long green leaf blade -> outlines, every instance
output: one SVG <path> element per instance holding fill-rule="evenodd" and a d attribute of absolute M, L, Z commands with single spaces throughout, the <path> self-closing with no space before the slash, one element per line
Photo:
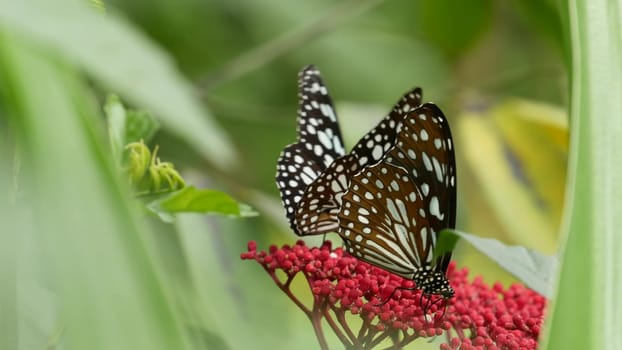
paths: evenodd
<path fill-rule="evenodd" d="M 122 189 L 111 159 L 102 145 L 105 139 L 102 125 L 96 125 L 98 115 L 84 84 L 72 68 L 45 50 L 29 43 L 27 39 L 3 33 L 0 48 L 1 72 L 10 93 L 6 100 L 12 111 L 12 124 L 24 161 L 24 203 L 33 213 L 32 230 L 23 232 L 31 235 L 32 253 L 31 260 L 37 261 L 56 297 L 63 349 L 184 349 L 187 345 L 178 319 L 155 267 L 149 234 L 141 226 Z"/>
<path fill-rule="evenodd" d="M 86 1 L 68 0 L 50 2 L 43 0 L 21 0 L 0 3 L 0 22 L 5 29 L 30 36 L 55 50 L 83 68 L 88 73 L 117 93 L 130 100 L 140 107 L 151 109 L 156 117 L 170 130 L 183 137 L 200 153 L 217 166 L 224 167 L 232 166 L 236 158 L 231 142 L 212 118 L 201 106 L 199 101 L 194 97 L 193 88 L 180 74 L 168 56 L 126 22 L 111 12 L 101 13 L 90 7 Z"/>
<path fill-rule="evenodd" d="M 570 160 L 565 225 L 567 235 L 558 287 L 558 296 L 551 314 L 546 349 L 622 349 L 622 340 L 619 336 L 619 331 L 622 327 L 622 275 L 620 268 L 622 264 L 622 236 L 618 230 L 622 225 L 622 208 L 619 204 L 622 193 L 622 163 L 619 158 L 622 147 L 622 81 L 622 0 L 569 0 L 568 5 L 572 46 L 571 125 Z"/>

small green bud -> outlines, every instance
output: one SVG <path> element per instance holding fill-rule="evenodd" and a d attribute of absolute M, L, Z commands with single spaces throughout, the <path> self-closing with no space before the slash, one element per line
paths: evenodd
<path fill-rule="evenodd" d="M 152 157 L 151 153 L 146 145 L 145 146 L 142 140 L 139 142 L 135 142 L 127 145 L 126 148 L 129 151 L 127 172 L 130 178 L 130 183 L 133 185 L 140 183 L 148 170 L 152 161 Z"/>

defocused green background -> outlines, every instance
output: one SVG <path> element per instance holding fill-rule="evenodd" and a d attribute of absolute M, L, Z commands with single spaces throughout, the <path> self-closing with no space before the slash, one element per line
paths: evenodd
<path fill-rule="evenodd" d="M 89 133 L 104 134 L 105 125 L 97 109 L 108 92 L 118 93 L 131 107 L 150 110 L 156 117 L 170 115 L 153 143 L 159 145 L 161 158 L 174 163 L 190 184 L 222 190 L 253 206 L 261 215 L 253 219 L 237 219 L 184 215 L 173 226 L 154 220 L 140 235 L 148 243 L 124 242 L 127 236 L 119 235 L 117 248 L 133 243 L 138 251 L 148 250 L 147 258 L 137 258 L 130 250 L 119 253 L 123 262 L 103 253 L 93 265 L 119 264 L 120 270 L 137 267 L 134 258 L 153 263 L 145 268 L 157 282 L 143 282 L 159 291 L 154 298 L 149 288 L 133 290 L 132 295 L 153 297 L 152 303 L 171 303 L 144 318 L 169 319 L 192 333 L 192 347 L 203 349 L 257 349 L 316 348 L 311 324 L 275 286 L 258 265 L 238 259 L 248 240 L 256 240 L 263 249 L 272 244 L 292 243 L 298 238 L 288 229 L 274 181 L 276 159 L 285 145 L 295 141 L 297 71 L 306 64 L 317 64 L 335 102 L 346 144 L 351 146 L 386 113 L 401 94 L 414 86 L 422 86 L 425 101 L 435 101 L 450 119 L 458 162 L 458 229 L 551 253 L 555 252 L 564 192 L 567 142 L 566 115 L 568 50 L 557 3 L 551 0 L 388 1 L 265 1 L 149 0 L 90 2 L 85 9 L 68 11 L 78 5 L 69 0 L 52 5 L 30 0 L 31 5 L 0 5 L 1 39 L 5 37 L 2 77 L 41 85 L 22 59 L 11 60 L 11 45 L 38 52 L 34 59 L 53 62 L 48 71 L 60 77 L 71 75 L 78 83 L 67 92 L 74 102 L 77 93 L 91 108 L 89 118 L 97 121 Z M 91 305 L 84 295 L 100 298 L 98 306 L 104 308 L 116 299 L 107 293 L 83 294 L 66 299 L 65 287 L 41 281 L 40 266 L 59 257 L 37 254 L 37 228 L 29 228 L 29 239 L 16 261 L 38 256 L 30 273 L 34 284 L 25 284 L 18 309 L 20 349 L 67 347 L 72 313 L 64 314 L 61 305 Z M 1 128 L 20 123 L 21 112 L 44 118 L 46 112 L 12 106 L 35 105 L 46 91 L 30 96 L 1 81 L 0 112 L 13 116 Z M 218 122 L 204 141 L 172 125 L 185 122 L 185 111 L 172 91 L 202 104 L 201 114 Z M 488 281 L 514 281 L 487 259 L 460 245 L 454 259 Z M 81 264 L 91 259 L 87 253 L 75 255 L 73 249 L 93 248 L 98 237 L 81 245 L 59 244 L 53 248 L 66 264 Z M 145 58 L 168 54 L 184 84 L 168 86 L 161 68 Z M 91 316 L 92 328 L 104 327 L 114 333 L 115 323 L 130 316 L 122 313 L 102 312 Z M 40 186 L 56 186 L 56 181 L 72 181 L 70 175 L 60 179 L 48 176 L 37 182 Z M 126 348 L 131 331 L 106 344 Z M 86 11 L 109 22 L 103 26 L 81 17 Z M 135 42 L 159 47 L 163 52 L 134 50 Z M 111 280 L 97 279 L 87 268 L 82 272 L 108 288 Z M 11 187 L 15 164 L 3 173 Z M 99 155 L 106 158 L 105 142 L 100 143 Z M 102 31 L 107 25 L 124 30 Z M 53 198 L 63 207 L 63 195 Z M 133 334 L 148 338 L 137 328 Z M 2 155 L 11 163 L 11 152 Z M 209 143 L 217 136 L 225 141 Z M 3 132 L 7 140 L 17 137 Z M 299 282 L 300 294 L 306 287 Z"/>

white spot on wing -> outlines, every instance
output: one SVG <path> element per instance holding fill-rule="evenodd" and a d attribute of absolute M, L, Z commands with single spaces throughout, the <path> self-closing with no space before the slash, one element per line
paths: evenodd
<path fill-rule="evenodd" d="M 380 159 L 382 156 L 382 149 L 381 145 L 376 145 L 373 150 L 372 153 L 372 157 L 376 160 Z"/>
<path fill-rule="evenodd" d="M 423 183 L 421 186 L 421 189 L 424 196 L 427 196 L 429 193 L 429 185 L 427 183 Z"/>
<path fill-rule="evenodd" d="M 319 83 L 315 82 L 311 85 L 311 86 L 309 90 L 310 92 L 315 93 L 320 91 L 320 87 Z"/>
<path fill-rule="evenodd" d="M 429 208 L 429 210 L 430 214 L 436 217 L 440 220 L 443 220 L 444 216 L 444 214 L 440 213 L 439 204 L 437 196 L 433 196 L 430 201 Z"/>
<path fill-rule="evenodd" d="M 319 145 L 315 145 L 314 150 L 315 155 L 320 156 L 322 155 L 324 151 L 323 152 L 323 148 Z"/>
<path fill-rule="evenodd" d="M 312 178 L 307 174 L 303 172 L 300 176 L 301 179 L 305 185 L 308 185 L 313 182 L 314 179 Z"/>
<path fill-rule="evenodd" d="M 441 182 L 443 181 L 443 174 L 440 163 L 438 161 L 436 157 L 432 157 L 432 161 L 435 173 L 438 181 Z"/>
<path fill-rule="evenodd" d="M 428 139 L 428 134 L 426 130 L 424 129 L 423 128 L 420 132 L 420 137 L 422 141 L 427 141 Z"/>
<path fill-rule="evenodd" d="M 362 223 L 366 225 L 369 224 L 369 221 L 367 217 L 363 215 L 358 215 L 358 219 L 360 223 Z"/>
<path fill-rule="evenodd" d="M 323 115 L 327 116 L 331 121 L 336 121 L 336 116 L 333 109 L 330 105 L 326 104 L 321 104 L 320 107 L 320 109 Z"/>
<path fill-rule="evenodd" d="M 440 149 L 442 145 L 442 143 L 441 139 L 437 138 L 435 138 L 434 141 L 434 145 L 436 149 Z"/>
<path fill-rule="evenodd" d="M 395 221 L 400 221 L 400 216 L 397 208 L 393 200 L 387 198 L 387 208 L 389 212 Z"/>
<path fill-rule="evenodd" d="M 432 164 L 429 157 L 426 152 L 422 152 L 422 156 L 424 165 L 425 167 L 428 171 L 432 171 Z"/>
<path fill-rule="evenodd" d="M 331 141 L 331 139 L 325 132 L 321 131 L 317 133 L 317 135 L 318 139 L 323 146 L 327 149 L 331 149 L 333 148 L 333 144 Z"/>

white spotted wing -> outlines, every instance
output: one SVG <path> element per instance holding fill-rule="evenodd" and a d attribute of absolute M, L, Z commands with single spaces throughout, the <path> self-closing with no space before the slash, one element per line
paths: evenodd
<path fill-rule="evenodd" d="M 347 189 L 351 178 L 357 171 L 367 165 L 379 162 L 387 151 L 394 145 L 398 127 L 406 112 L 420 105 L 422 93 L 420 88 L 415 88 L 403 95 L 388 114 L 369 132 L 356 144 L 350 154 L 336 160 L 324 171 L 320 173 L 317 179 L 305 189 L 303 197 L 295 209 L 296 215 L 294 219 L 295 231 L 302 235 L 319 234 L 337 231 L 338 225 L 337 215 L 341 204 L 341 198 Z"/>
<path fill-rule="evenodd" d="M 422 210 L 426 212 L 430 228 L 430 235 L 436 236 L 442 229 L 455 227 L 456 213 L 456 168 L 453 142 L 448 121 L 440 109 L 434 103 L 427 103 L 407 113 L 398 132 L 395 146 L 387 154 L 384 161 L 404 168 L 409 172 L 409 176 L 417 186 L 423 197 L 423 205 Z M 444 254 L 434 265 L 437 270 L 445 271 L 450 260 L 452 254 Z"/>
<path fill-rule="evenodd" d="M 429 226 L 426 213 L 421 211 L 423 196 L 404 168 L 381 162 L 364 169 L 352 178 L 349 191 L 343 196 L 341 209 L 338 215 L 340 223 L 339 234 L 344 240 L 347 250 L 354 256 L 362 260 L 385 269 L 408 279 L 412 279 L 418 270 L 431 262 L 435 237 L 429 234 Z"/>
<path fill-rule="evenodd" d="M 395 143 L 398 128 L 406 113 L 420 106 L 422 98 L 422 92 L 421 88 L 416 87 L 402 96 L 385 118 L 384 118 L 353 147 L 351 153 L 356 156 L 358 163 L 361 168 L 365 166 L 374 164 L 381 160 L 385 154 Z"/>
<path fill-rule="evenodd" d="M 379 163 L 363 170 L 355 176 L 342 200 L 342 209 L 338 216 L 340 221 L 340 234 L 346 241 L 346 245 L 355 256 L 405 277 L 420 270 L 431 269 L 445 273 L 451 254 L 445 254 L 432 262 L 437 235 L 442 229 L 455 227 L 456 202 L 456 173 L 453 143 L 448 123 L 440 109 L 433 104 L 427 103 L 407 113 L 398 128 L 395 143 Z M 378 214 L 367 218 L 353 213 L 350 208 L 355 206 L 360 210 Z M 362 226 L 368 221 L 370 225 Z"/>
<path fill-rule="evenodd" d="M 297 207 L 295 219 L 298 231 L 301 235 L 328 233 L 337 231 L 338 225 L 337 212 L 338 214 L 341 204 L 341 198 L 347 190 L 351 180 L 358 168 L 356 157 L 350 154 L 336 160 L 312 183 L 307 187 L 302 198 Z"/>
<path fill-rule="evenodd" d="M 297 204 L 301 199 L 307 186 L 313 182 L 321 173 L 325 171 L 334 160 L 342 157 L 345 153 L 343 142 L 334 107 L 330 97 L 317 69 L 310 65 L 300 71 L 298 81 L 298 94 L 299 102 L 297 126 L 297 142 L 288 146 L 282 151 L 277 163 L 276 181 L 290 226 L 296 234 L 300 234 L 295 223 L 295 211 Z"/>

